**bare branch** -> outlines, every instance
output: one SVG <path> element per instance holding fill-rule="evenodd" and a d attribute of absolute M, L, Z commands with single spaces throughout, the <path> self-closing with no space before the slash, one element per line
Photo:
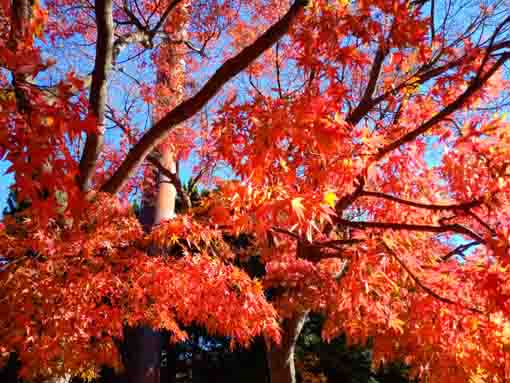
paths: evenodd
<path fill-rule="evenodd" d="M 437 55 L 433 60 L 423 65 L 414 73 L 404 81 L 397 85 L 392 89 L 374 98 L 368 97 L 356 107 L 345 120 L 355 125 L 375 107 L 392 95 L 396 94 L 406 87 L 420 85 L 450 70 L 460 66 L 468 60 L 475 60 L 478 56 L 468 56 L 464 55 L 435 68 L 431 67 L 438 61 L 441 56 Z M 506 41 L 492 44 L 485 48 L 488 56 L 499 50 L 510 47 L 510 42 Z M 374 58 L 374 65 L 377 62 Z M 501 53 L 503 56 L 505 53 Z"/>
<path fill-rule="evenodd" d="M 440 205 L 429 204 L 416 202 L 403 199 L 387 194 L 379 192 L 371 191 L 362 191 L 360 197 L 372 197 L 379 198 L 406 205 L 422 209 L 437 211 L 452 210 L 454 211 L 459 210 L 466 211 L 470 209 L 481 205 L 484 200 L 474 200 L 474 201 L 456 204 Z"/>
<path fill-rule="evenodd" d="M 363 192 L 363 189 L 365 184 L 365 180 L 363 177 L 359 177 L 356 179 L 357 183 L 356 189 L 352 193 L 348 194 L 340 199 L 335 205 L 335 210 L 338 216 L 341 217 L 342 212 L 353 203 L 356 199 L 360 197 Z"/>
<path fill-rule="evenodd" d="M 8 48 L 15 54 L 18 46 L 18 45 L 27 35 L 28 27 L 32 18 L 32 8 L 29 0 L 12 0 L 11 21 L 11 27 L 9 39 L 7 43 Z M 16 107 L 20 114 L 30 114 L 32 110 L 30 103 L 30 97 L 28 96 L 24 85 L 31 80 L 31 76 L 23 73 L 19 73 L 15 68 L 8 68 L 12 73 L 12 83 L 16 100 Z"/>
<path fill-rule="evenodd" d="M 189 182 L 189 188 L 190 192 L 194 189 L 203 176 L 209 171 L 214 168 L 214 165 L 209 162 L 203 166 L 200 170 L 195 177 L 192 178 Z"/>
<path fill-rule="evenodd" d="M 156 145 L 164 139 L 173 127 L 185 121 L 194 115 L 230 80 L 246 68 L 265 51 L 286 34 L 293 22 L 310 0 L 296 0 L 284 16 L 251 44 L 235 56 L 226 61 L 194 96 L 184 101 L 167 114 L 152 127 L 128 153 L 125 159 L 109 180 L 103 186 L 100 190 L 110 193 L 115 193 L 119 191 L 135 170 Z"/>
<path fill-rule="evenodd" d="M 281 80 L 281 74 L 279 56 L 279 43 L 277 42 L 275 46 L 275 65 L 276 73 L 277 85 L 278 93 L 280 98 L 283 98 L 283 94 Z"/>
<path fill-rule="evenodd" d="M 85 191 L 90 188 L 90 183 L 94 173 L 97 160 L 98 160 L 104 141 L 104 118 L 107 95 L 107 80 L 108 74 L 111 68 L 113 49 L 113 29 L 112 0 L 96 0 L 95 7 L 97 30 L 96 56 L 92 79 L 89 101 L 89 112 L 97 118 L 97 132 L 88 133 L 83 153 L 79 164 L 80 174 L 80 187 Z"/>
<path fill-rule="evenodd" d="M 435 38 L 435 0 L 431 0 L 430 13 L 430 27 L 431 41 L 431 45 Z"/>
<path fill-rule="evenodd" d="M 471 307 L 459 302 L 454 301 L 448 298 L 441 296 L 430 288 L 425 285 L 412 271 L 398 256 L 395 251 L 388 246 L 388 245 L 383 238 L 382 242 L 384 246 L 387 251 L 401 266 L 408 274 L 418 286 L 428 294 L 438 300 L 445 303 L 450 304 L 461 306 L 465 309 L 479 314 L 483 314 L 483 311 L 476 308 Z"/>
<path fill-rule="evenodd" d="M 342 251 L 344 251 L 346 247 L 362 243 L 365 241 L 362 239 L 345 239 L 343 240 L 335 240 L 318 242 L 314 242 L 310 244 L 312 246 L 316 248 L 327 248 Z M 339 255 L 332 256 L 328 254 L 324 254 L 319 257 L 323 259 L 330 258 L 339 258 Z"/>
<path fill-rule="evenodd" d="M 156 32 L 160 29 L 162 25 L 164 25 L 170 13 L 182 0 L 174 0 L 174 1 L 170 3 L 163 14 L 158 22 L 152 30 L 152 34 Z"/>
<path fill-rule="evenodd" d="M 386 230 L 409 231 L 421 232 L 440 233 L 455 233 L 464 235 L 473 239 L 481 243 L 486 243 L 483 237 L 471 230 L 459 224 L 431 225 L 387 222 L 369 221 L 351 221 L 340 218 L 336 218 L 336 222 L 338 225 L 362 229 L 381 229 Z"/>
<path fill-rule="evenodd" d="M 495 29 L 489 41 L 489 44 L 481 63 L 476 76 L 476 80 L 478 80 L 482 74 L 485 66 L 488 61 L 496 39 L 502 29 L 510 20 L 510 16 L 504 19 Z"/>
<path fill-rule="evenodd" d="M 470 216 L 474 219 L 483 227 L 489 232 L 493 235 L 496 235 L 496 232 L 494 228 L 493 228 L 487 223 L 483 220 L 476 214 L 473 212 L 469 211 L 468 214 Z"/>
<path fill-rule="evenodd" d="M 191 200 L 189 196 L 183 188 L 179 178 L 177 174 L 171 171 L 164 166 L 157 157 L 153 155 L 149 155 L 147 158 L 149 162 L 157 168 L 162 174 L 168 178 L 175 187 L 178 193 L 181 197 L 185 205 L 186 209 L 191 209 L 192 205 Z"/>
<path fill-rule="evenodd" d="M 373 108 L 372 99 L 384 60 L 387 54 L 387 50 L 385 47 L 385 41 L 381 41 L 378 48 L 370 71 L 368 83 L 364 93 L 359 103 L 353 111 L 349 115 L 346 120 L 350 124 L 355 125 Z"/>
<path fill-rule="evenodd" d="M 145 30 L 139 30 L 134 32 L 118 37 L 115 41 L 113 45 L 112 64 L 116 64 L 117 59 L 121 51 L 126 47 L 131 44 L 135 43 L 139 43 L 149 48 L 152 44 L 152 38 L 149 32 Z"/>
<path fill-rule="evenodd" d="M 384 157 L 387 154 L 405 144 L 414 141 L 419 136 L 423 134 L 457 110 L 463 106 L 465 102 L 481 88 L 491 77 L 510 57 L 510 53 L 504 53 L 497 61 L 483 76 L 477 77 L 473 80 L 464 92 L 454 101 L 448 105 L 435 115 L 417 128 L 409 132 L 397 140 L 379 149 L 374 160 L 377 161 Z"/>
<path fill-rule="evenodd" d="M 448 260 L 449 259 L 453 256 L 457 254 L 463 256 L 464 254 L 463 252 L 468 249 L 475 246 L 480 245 L 480 241 L 473 241 L 466 244 L 460 245 L 442 257 L 440 258 L 444 261 Z"/>
<path fill-rule="evenodd" d="M 344 196 L 335 204 L 335 211 L 338 217 L 342 218 L 343 211 L 349 207 L 356 199 L 360 197 L 364 187 L 365 183 L 365 179 L 360 175 L 356 180 L 357 184 L 355 190 L 351 193 Z M 323 231 L 326 236 L 329 236 L 331 232 L 334 228 L 334 225 L 328 223 Z"/>
<path fill-rule="evenodd" d="M 286 229 L 281 228 L 277 227 L 273 227 L 272 226 L 271 231 L 286 235 L 298 240 L 301 240 L 300 236 L 297 234 L 293 232 Z"/>
<path fill-rule="evenodd" d="M 124 1 L 123 11 L 124 11 L 129 20 L 129 23 L 135 25 L 139 30 L 143 30 L 144 29 L 144 25 L 142 23 L 133 13 L 130 9 L 127 1 Z"/>

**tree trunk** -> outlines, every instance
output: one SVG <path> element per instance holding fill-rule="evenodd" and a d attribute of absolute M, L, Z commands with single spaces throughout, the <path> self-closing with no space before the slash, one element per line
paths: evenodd
<path fill-rule="evenodd" d="M 127 371 L 129 383 L 160 383 L 161 367 L 161 356 L 163 349 L 165 333 L 145 327 L 133 329 L 127 340 L 127 362 L 125 366 Z M 182 52 L 172 43 L 164 43 L 160 49 L 158 61 L 157 84 L 156 93 L 158 101 L 155 105 L 154 114 L 157 119 L 159 113 L 165 113 L 182 101 L 183 93 L 184 61 L 178 59 Z M 141 222 L 145 231 L 150 232 L 153 226 L 175 217 L 175 208 L 177 193 L 176 187 L 170 178 L 159 171 L 155 194 L 150 194 L 143 200 Z M 157 157 L 162 166 L 178 177 L 176 164 L 177 159 L 172 147 L 169 142 L 163 142 L 152 154 Z M 177 40 L 181 37 L 184 41 L 186 25 L 185 22 L 174 33 Z M 156 256 L 163 250 L 152 247 L 148 252 Z M 167 357 L 176 354 L 168 351 Z"/>
<path fill-rule="evenodd" d="M 303 312 L 295 314 L 290 318 L 284 320 L 281 327 L 282 329 L 282 337 L 280 346 L 273 345 L 268 352 L 268 361 L 270 373 L 270 383 L 296 383 L 296 379 L 294 355 L 295 347 L 299 336 L 306 321 L 308 312 Z"/>
<path fill-rule="evenodd" d="M 126 328 L 124 332 L 124 363 L 128 383 L 160 383 L 161 355 L 164 342 L 164 333 L 145 326 L 134 328 Z M 175 211 L 176 189 L 167 177 L 160 173 L 157 178 L 156 195 L 151 194 L 144 196 L 140 220 L 146 232 L 150 232 L 153 226 L 165 220 L 171 219 L 175 217 Z M 176 169 L 173 155 L 169 150 L 161 154 L 160 160 L 163 166 L 175 173 Z M 162 250 L 157 248 L 151 248 L 148 253 L 155 256 Z"/>

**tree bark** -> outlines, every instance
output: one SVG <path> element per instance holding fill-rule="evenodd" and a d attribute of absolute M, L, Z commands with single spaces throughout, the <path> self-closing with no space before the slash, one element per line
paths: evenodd
<path fill-rule="evenodd" d="M 160 383 L 161 354 L 164 343 L 164 333 L 145 326 L 134 328 L 126 328 L 124 332 L 124 362 L 128 383 Z M 144 198 L 140 220 L 146 232 L 150 232 L 153 226 L 164 220 L 172 219 L 175 215 L 175 208 L 176 190 L 167 177 L 160 173 L 158 175 L 156 195 L 150 195 Z M 175 164 L 172 153 L 168 151 L 162 154 L 162 163 L 171 171 L 175 171 Z M 148 251 L 152 255 L 157 255 L 162 249 L 153 248 Z"/>
<path fill-rule="evenodd" d="M 270 373 L 270 383 L 296 383 L 296 377 L 294 356 L 295 348 L 298 339 L 307 318 L 308 313 L 306 310 L 305 312 L 297 313 L 291 317 L 284 320 L 281 327 L 282 329 L 282 335 L 281 344 L 278 346 L 272 346 L 268 351 L 268 361 Z"/>
<path fill-rule="evenodd" d="M 179 182 L 175 156 L 170 145 L 161 145 L 158 151 L 154 149 L 152 156 L 157 158 L 159 165 L 155 190 L 149 190 L 142 201 L 142 210 L 140 219 L 145 231 L 149 233 L 155 225 L 174 218 L 177 192 L 175 183 Z M 161 383 L 161 357 L 165 340 L 164 332 L 155 330 L 148 327 L 140 327 L 133 329 L 127 329 L 125 338 L 126 342 L 125 365 L 129 383 Z M 175 48 L 162 46 L 160 54 L 160 60 L 166 60 L 172 71 L 165 77 L 158 68 L 158 87 L 169 87 L 179 81 L 179 75 L 184 69 L 182 63 L 176 60 L 177 54 Z M 181 101 L 183 95 L 177 92 L 170 97 L 162 97 L 158 99 L 158 104 L 175 104 Z M 150 256 L 159 256 L 164 249 L 153 247 L 148 250 Z M 167 349 L 167 357 L 174 354 Z M 175 361 L 167 361 L 171 363 Z"/>
<path fill-rule="evenodd" d="M 88 133 L 79 166 L 80 170 L 80 186 L 84 191 L 88 191 L 91 187 L 92 178 L 95 173 L 96 164 L 102 150 L 104 142 L 104 119 L 107 96 L 107 82 L 112 63 L 113 51 L 113 37 L 114 33 L 113 18 L 113 7 L 112 0 L 95 0 L 95 10 L 97 30 L 97 35 L 96 54 L 89 99 L 89 112 L 93 114 L 97 119 L 97 132 L 92 132 Z"/>

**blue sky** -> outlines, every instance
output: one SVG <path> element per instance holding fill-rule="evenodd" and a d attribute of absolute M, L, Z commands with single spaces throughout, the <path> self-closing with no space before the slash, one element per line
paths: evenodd
<path fill-rule="evenodd" d="M 9 191 L 9 187 L 13 180 L 12 174 L 5 174 L 5 172 L 10 165 L 10 163 L 2 159 L 0 162 L 0 215 L 3 214 L 3 211 L 6 205 L 7 198 Z"/>
<path fill-rule="evenodd" d="M 69 52 L 66 48 L 59 50 L 53 50 L 54 56 L 56 56 L 58 69 L 60 73 L 65 73 L 71 68 L 76 70 L 80 73 L 90 73 L 93 64 L 91 60 L 79 60 L 73 59 L 73 55 L 69 56 Z M 9 186 L 13 180 L 12 175 L 3 174 L 10 164 L 4 160 L 0 160 L 0 215 L 5 206 L 9 190 Z M 431 166 L 436 166 L 440 163 L 443 152 L 443 150 L 437 146 L 432 145 L 432 141 L 426 156 L 427 163 Z M 212 62 L 208 62 L 204 69 L 199 71 L 197 74 L 198 83 L 203 83 L 204 79 L 208 78 L 221 63 L 216 60 L 212 60 Z M 187 162 L 180 164 L 181 178 L 185 181 L 191 176 L 192 167 L 198 162 L 196 156 L 192 156 Z M 117 142 L 120 135 L 119 130 L 110 130 L 107 135 L 107 142 L 113 143 Z M 121 105 L 123 101 L 122 94 L 112 91 L 110 99 L 113 105 Z M 118 61 L 120 62 L 133 54 L 133 50 L 129 48 L 122 52 Z M 139 76 L 133 65 L 123 65 L 124 71 Z M 113 76 L 116 81 L 129 81 L 125 75 L 116 72 Z M 219 50 L 223 49 L 229 42 L 228 36 L 223 36 L 223 41 L 215 48 Z M 139 124 L 143 124 L 147 114 L 143 113 L 133 119 Z M 79 43 L 80 37 L 76 36 L 75 38 L 66 41 L 68 43 Z M 154 71 L 148 70 L 144 80 L 154 76 Z M 93 58 L 93 47 L 89 47 L 89 55 Z M 151 61 L 147 53 L 142 60 Z M 213 52 L 212 57 L 221 57 L 221 55 L 216 55 L 217 52 Z"/>
<path fill-rule="evenodd" d="M 54 85 L 70 72 L 75 72 L 79 76 L 85 76 L 91 73 L 93 68 L 93 58 L 95 54 L 95 47 L 84 40 L 82 36 L 76 34 L 61 41 L 57 40 L 56 44 L 52 45 L 48 42 L 36 41 L 36 45 L 41 48 L 43 57 L 50 57 L 57 62 L 51 69 L 40 73 L 36 79 L 38 83 L 46 85 Z M 137 55 L 138 51 L 133 46 L 129 46 L 122 51 L 117 59 L 118 67 L 122 67 L 122 72 L 115 70 L 110 73 L 109 103 L 112 107 L 122 109 L 124 102 L 125 93 L 117 88 L 128 85 L 133 78 L 140 79 L 144 81 L 155 82 L 156 72 L 150 56 L 153 52 L 149 50 L 132 62 L 121 64 L 129 58 Z M 197 83 L 201 84 L 212 75 L 217 68 L 222 64 L 220 52 L 230 43 L 230 37 L 224 33 L 220 41 L 208 54 L 213 59 L 207 59 L 205 65 L 202 65 L 200 70 L 192 74 Z M 14 179 L 12 174 L 4 174 L 11 163 L 0 158 L 0 217 L 6 204 L 10 186 Z M 131 123 L 142 128 L 147 125 L 147 119 L 151 114 L 151 107 L 142 101 L 142 97 L 138 96 L 138 104 L 142 105 L 141 112 L 132 116 Z M 180 163 L 180 178 L 185 182 L 191 177 L 193 167 L 199 162 L 197 156 L 192 154 L 188 160 Z M 122 134 L 119 129 L 111 129 L 106 132 L 105 142 L 116 147 Z M 140 73 L 140 69 L 135 63 L 145 62 L 147 66 L 144 72 Z M 228 173 L 221 172 L 221 176 L 229 177 Z M 109 126 L 109 121 L 105 120 L 106 125 Z M 44 6 L 44 0 L 40 3 Z M 211 107 L 212 102 L 207 107 Z"/>

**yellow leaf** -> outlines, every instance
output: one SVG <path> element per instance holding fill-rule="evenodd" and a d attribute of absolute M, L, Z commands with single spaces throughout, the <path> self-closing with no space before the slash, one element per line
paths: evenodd
<path fill-rule="evenodd" d="M 288 170 L 287 162 L 284 159 L 280 159 L 280 165 L 286 173 Z"/>
<path fill-rule="evenodd" d="M 325 193 L 324 192 L 324 197 L 323 199 L 327 204 L 333 208 L 335 208 L 335 203 L 338 198 L 335 193 L 334 193 L 330 191 Z"/>
<path fill-rule="evenodd" d="M 49 116 L 44 118 L 44 124 L 49 127 L 54 125 L 55 119 L 53 117 Z"/>
<path fill-rule="evenodd" d="M 389 326 L 394 329 L 399 331 L 402 334 L 404 331 L 403 327 L 404 323 L 405 322 L 397 318 L 392 318 L 394 319 L 390 319 Z"/>
<path fill-rule="evenodd" d="M 304 212 L 303 214 L 304 207 L 302 204 L 303 197 L 298 197 L 297 198 L 293 198 L 291 201 L 291 204 L 292 208 L 300 220 L 304 218 Z"/>
<path fill-rule="evenodd" d="M 487 378 L 487 375 L 484 369 L 479 367 L 478 367 L 475 373 L 470 377 L 469 382 L 470 383 L 485 383 Z"/>

